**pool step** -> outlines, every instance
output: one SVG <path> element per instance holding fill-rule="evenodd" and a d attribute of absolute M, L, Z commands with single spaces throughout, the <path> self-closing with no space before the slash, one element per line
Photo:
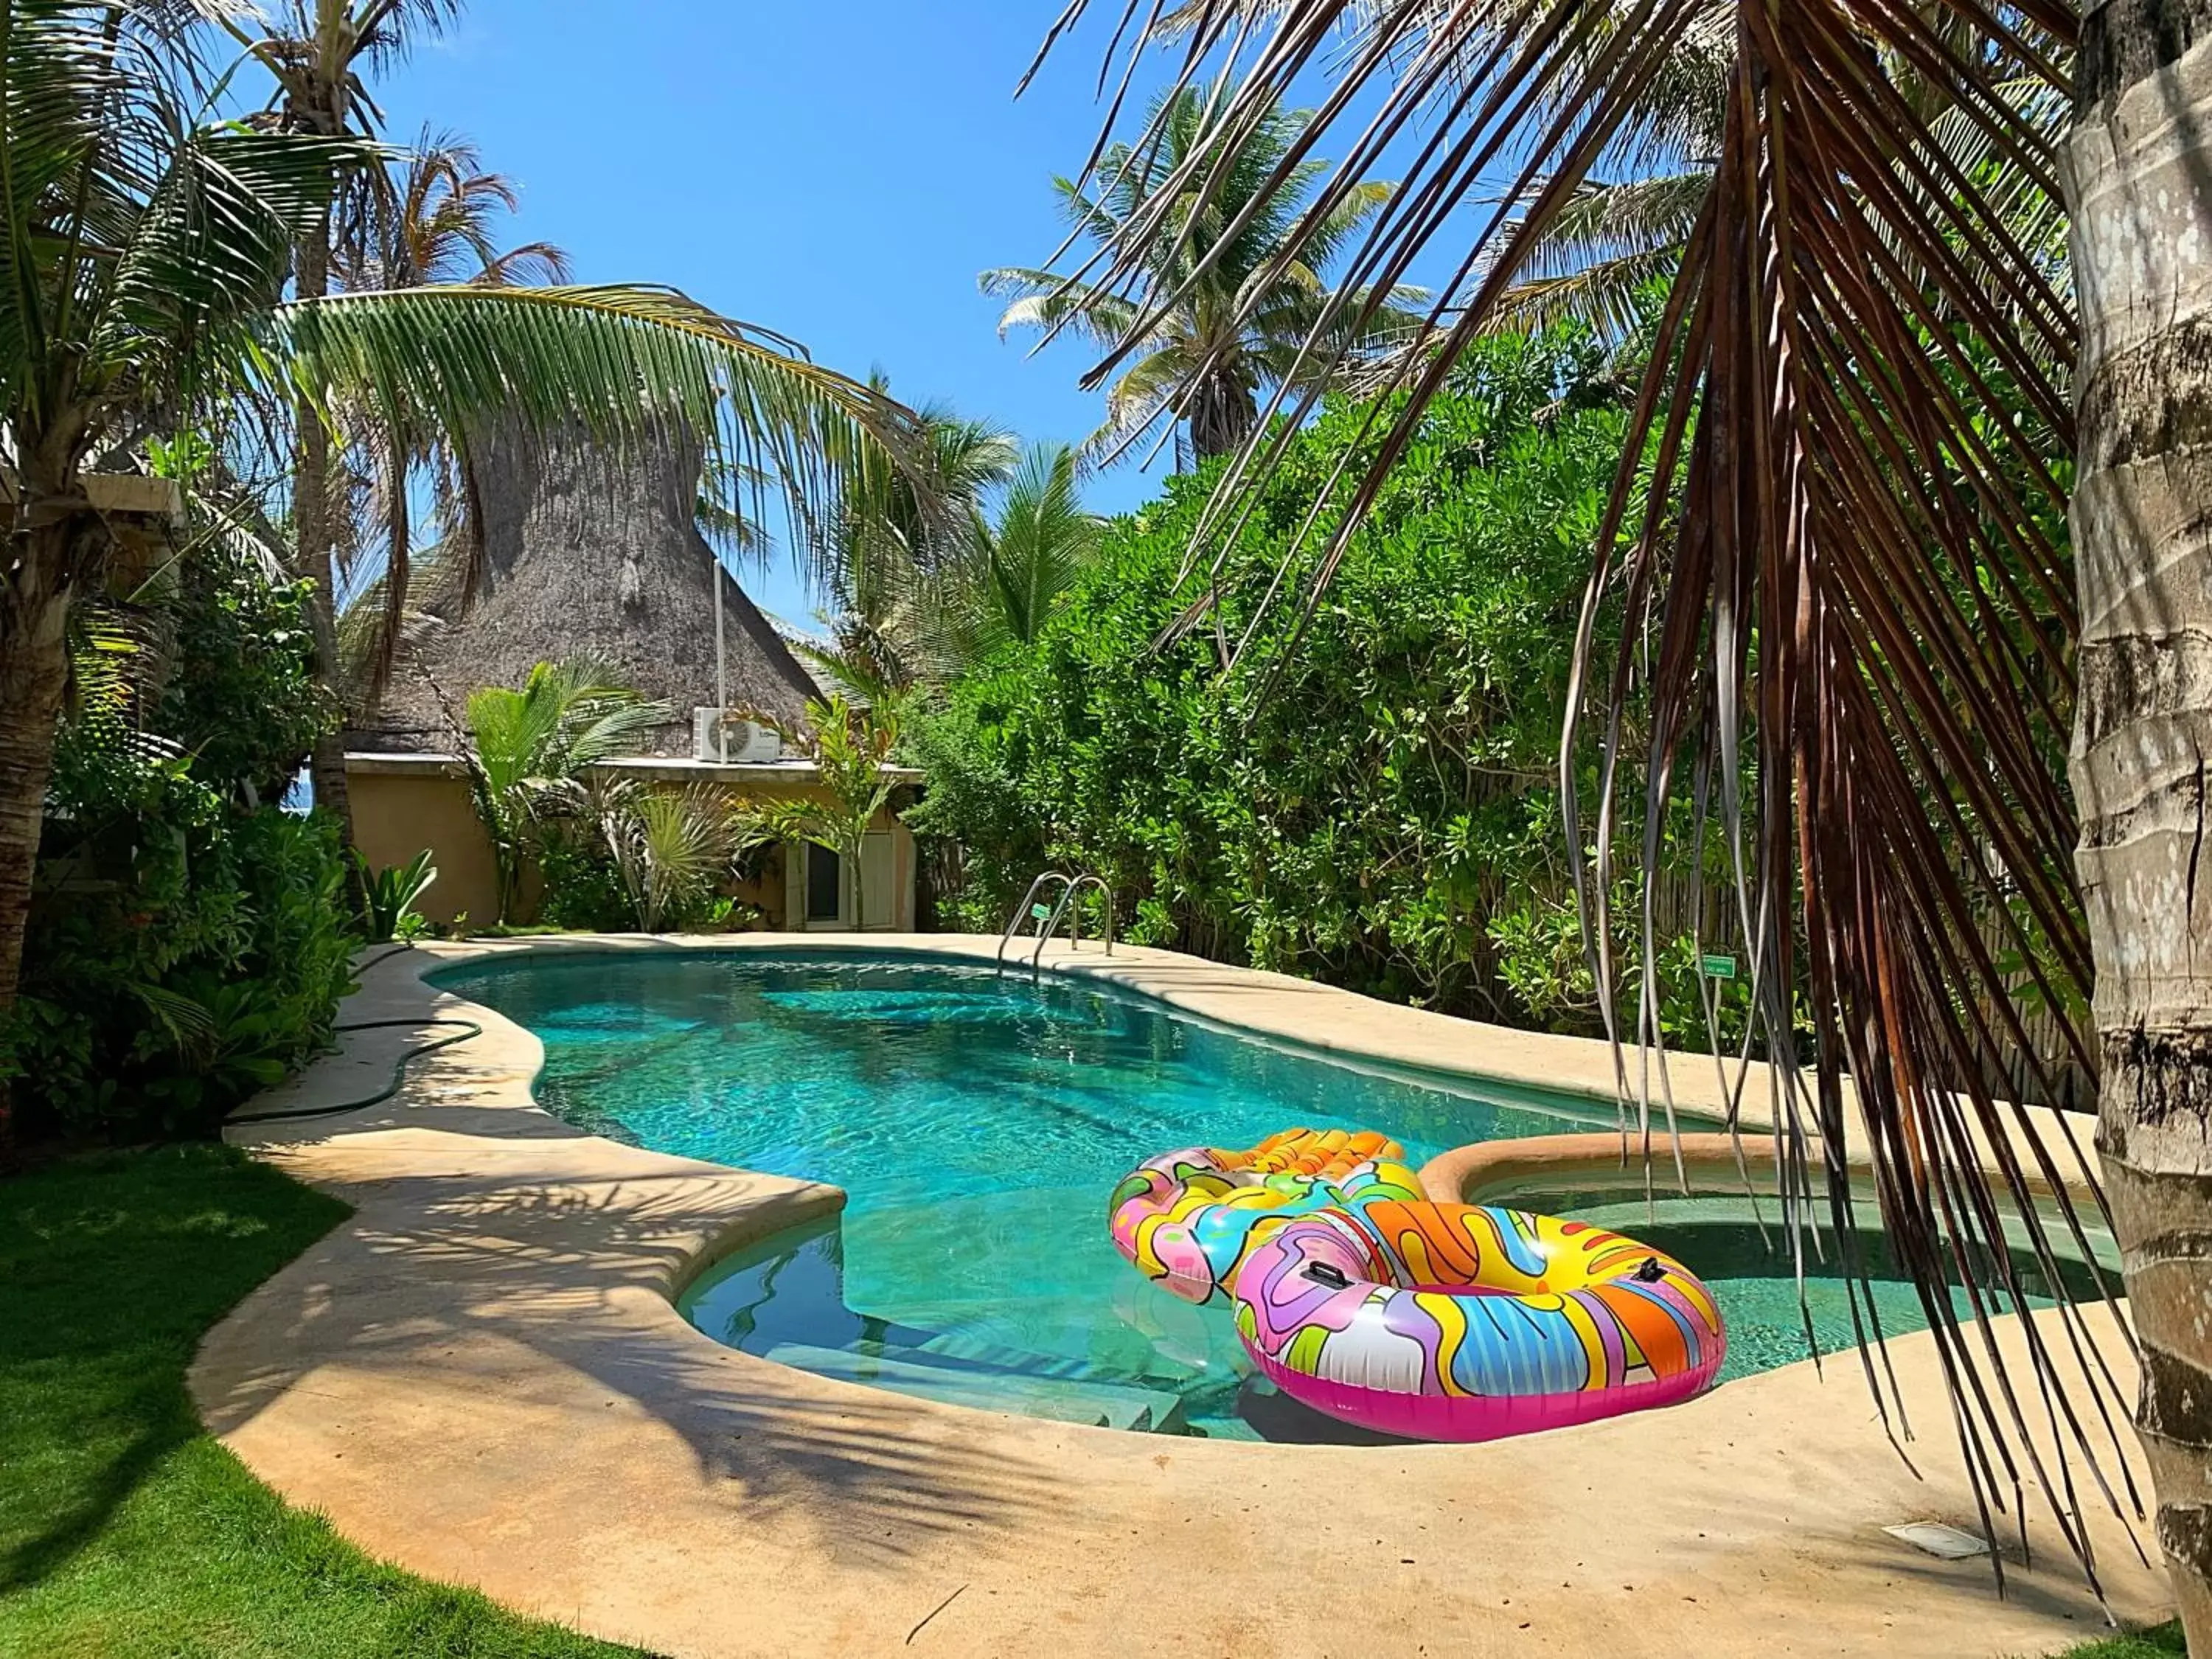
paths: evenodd
<path fill-rule="evenodd" d="M 1042 1378 L 1049 1383 L 1084 1381 L 1081 1374 L 1091 1368 L 1088 1361 L 1071 1356 L 1045 1353 L 982 1340 L 958 1332 L 937 1332 L 899 1349 L 896 1358 L 914 1359 L 927 1365 L 941 1359 L 949 1363 L 948 1369 L 983 1370 L 997 1374 Z M 1132 1383 L 1110 1382 L 1103 1386 L 1144 1388 L 1141 1381 Z"/>
<path fill-rule="evenodd" d="M 986 1410 L 1012 1412 L 1091 1425 L 1171 1433 L 1185 1431 L 1181 1398 L 1165 1392 L 1027 1375 L 993 1375 L 978 1370 L 936 1366 L 908 1359 L 878 1358 L 800 1344 L 783 1343 L 769 1351 L 769 1358 L 818 1375 L 870 1385 L 914 1396 Z"/>

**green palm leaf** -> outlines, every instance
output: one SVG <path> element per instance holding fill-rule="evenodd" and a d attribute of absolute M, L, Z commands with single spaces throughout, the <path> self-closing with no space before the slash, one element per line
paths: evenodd
<path fill-rule="evenodd" d="M 1033 446 L 1005 487 L 992 518 L 978 514 L 963 556 L 939 576 L 926 602 L 927 654 L 935 675 L 955 677 L 1007 645 L 1035 641 L 1056 605 L 1097 554 L 1103 523 L 1082 507 L 1076 453 L 1064 446 Z"/>
<path fill-rule="evenodd" d="M 1308 349 L 1318 338 L 1357 352 L 1408 330 L 1413 290 L 1376 293 L 1334 287 L 1322 274 L 1393 195 L 1391 185 L 1367 180 L 1314 216 L 1304 215 L 1304 200 L 1327 172 L 1324 163 L 1298 160 L 1312 116 L 1270 103 L 1233 124 L 1220 119 L 1209 92 L 1188 86 L 1165 94 L 1152 106 L 1146 143 L 1107 146 L 1092 173 L 1101 189 L 1063 178 L 1054 181 L 1074 241 L 1090 242 L 1097 252 L 1073 272 L 1011 266 L 981 274 L 984 293 L 1013 298 L 1001 317 L 1001 332 L 1035 328 L 1047 339 L 1068 331 L 1103 344 L 1109 355 L 1085 384 L 1109 386 L 1109 421 L 1085 447 L 1094 459 L 1118 459 L 1164 419 L 1186 422 L 1200 457 L 1231 449 L 1258 422 L 1260 397 L 1282 385 L 1327 384 L 1340 353 Z M 1142 370 L 1121 367 L 1132 357 L 1152 362 Z M 1160 362 L 1180 365 L 1173 378 L 1159 373 Z M 1314 376 L 1304 366 L 1327 362 Z"/>
<path fill-rule="evenodd" d="M 280 307 L 268 320 L 270 357 L 293 382 L 326 399 L 341 394 L 419 422 L 458 430 L 498 417 L 546 430 L 580 428 L 610 447 L 653 440 L 665 422 L 678 422 L 708 434 L 720 458 L 771 474 L 790 494 L 796 524 L 811 529 L 827 522 L 845 478 L 859 465 L 907 466 L 921 441 L 918 422 L 886 394 L 815 364 L 782 337 L 718 315 L 673 289 L 610 286 L 533 289 L 453 285 L 331 297 Z"/>

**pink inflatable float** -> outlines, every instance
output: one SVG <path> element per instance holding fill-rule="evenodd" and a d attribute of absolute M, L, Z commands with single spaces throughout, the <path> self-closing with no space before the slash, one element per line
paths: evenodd
<path fill-rule="evenodd" d="M 1255 1246 L 1240 1264 L 1233 1287 L 1237 1329 L 1256 1363 L 1287 1395 L 1330 1415 L 1383 1432 L 1428 1440 L 1477 1441 L 1555 1427 L 1688 1399 L 1711 1385 L 1726 1355 L 1723 1322 L 1710 1291 L 1676 1261 L 1624 1237 L 1586 1224 L 1516 1211 L 1462 1205 L 1381 1201 L 1352 1212 L 1328 1209 L 1285 1222 Z"/>

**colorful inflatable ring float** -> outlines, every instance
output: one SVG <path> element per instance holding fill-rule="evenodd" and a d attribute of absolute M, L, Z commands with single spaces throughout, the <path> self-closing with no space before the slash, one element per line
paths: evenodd
<path fill-rule="evenodd" d="M 1373 1132 L 1295 1128 L 1282 1132 L 1243 1152 L 1196 1146 L 1150 1158 L 1117 1184 L 1109 1203 L 1109 1231 L 1120 1253 L 1142 1273 L 1184 1300 L 1201 1304 L 1229 1291 L 1239 1264 L 1267 1231 L 1293 1218 L 1329 1207 L 1353 1212 L 1372 1201 L 1419 1200 L 1422 1190 L 1401 1145 Z"/>
<path fill-rule="evenodd" d="M 1500 1208 L 1381 1200 L 1357 1209 L 1312 1212 L 1269 1231 L 1246 1255 L 1232 1286 L 1237 1332 L 1259 1367 L 1289 1395 L 1329 1415 L 1380 1431 L 1425 1440 L 1478 1441 L 1561 1426 L 1691 1398 L 1711 1384 L 1726 1353 L 1722 1317 L 1709 1290 L 1676 1260 L 1622 1236 L 1583 1223 Z"/>

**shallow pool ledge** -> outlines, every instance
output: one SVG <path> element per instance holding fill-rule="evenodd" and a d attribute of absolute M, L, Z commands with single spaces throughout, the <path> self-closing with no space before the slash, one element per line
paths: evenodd
<path fill-rule="evenodd" d="M 1972 1526 L 1973 1507 L 1952 1440 L 1933 1431 L 1913 1447 L 1918 1477 L 1889 1449 L 1852 1367 L 1799 1364 L 1741 1381 L 1685 1406 L 1489 1445 L 1354 1448 L 1170 1439 L 957 1407 L 809 1375 L 716 1344 L 684 1323 L 668 1292 L 704 1255 L 838 1207 L 836 1190 L 641 1151 L 564 1126 L 530 1100 L 543 1052 L 528 1031 L 422 981 L 424 970 L 452 960 L 562 951 L 897 949 L 988 959 L 995 940 L 796 939 L 534 940 L 409 952 L 371 965 L 344 1023 L 392 1019 L 250 1109 L 230 1138 L 353 1203 L 355 1214 L 250 1297 L 206 1339 L 190 1379 L 201 1413 L 256 1474 L 381 1558 L 602 1635 L 687 1658 L 796 1654 L 1127 1655 L 1139 1630 L 1180 1650 L 1309 1656 L 1342 1649 L 1345 1625 L 1314 1601 L 1316 1585 L 1361 1585 L 1357 1645 L 1363 1655 L 1691 1653 L 1722 1659 L 1801 1652 L 1923 1659 L 2047 1653 L 2101 1630 L 2100 1608 L 2057 1548 L 2010 1567 L 2000 1601 L 1984 1565 L 1923 1557 L 1881 1529 L 1917 1519 Z M 1425 1015 L 1156 951 L 1117 953 L 1104 975 L 1197 1012 L 1322 1047 L 1497 1074 L 1462 1028 L 1445 1037 Z M 2168 1616 L 2167 1588 L 2100 1510 L 2087 1519 L 2113 1613 L 2131 1625 Z M 1944 1421 L 1939 1358 L 1923 1333 L 1891 1341 L 1888 1358 L 1920 1422 Z M 403 1048 L 477 1027 L 466 1039 L 392 1074 Z M 2015 1358 L 2026 1345 L 2021 1321 L 1999 1319 L 1995 1340 Z M 1091 948 L 1054 968 L 1102 972 Z M 1573 1086 L 1557 1069 L 1526 1080 Z"/>

